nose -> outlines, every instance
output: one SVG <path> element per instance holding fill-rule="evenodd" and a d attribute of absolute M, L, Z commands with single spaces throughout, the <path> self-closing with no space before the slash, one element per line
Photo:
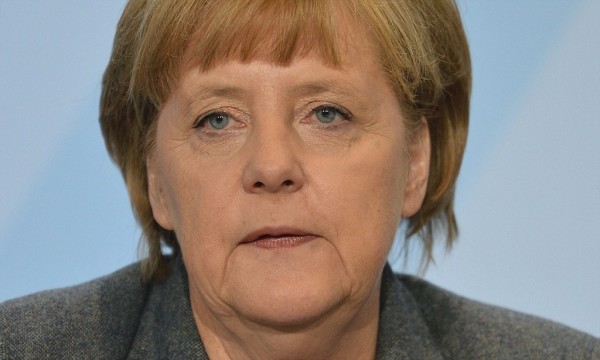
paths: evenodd
<path fill-rule="evenodd" d="M 292 193 L 302 188 L 304 181 L 302 166 L 299 160 L 299 151 L 296 144 L 293 140 L 293 132 L 289 129 L 268 129 L 264 130 L 256 129 L 247 145 L 247 159 L 243 175 L 243 186 L 246 192 L 256 194 L 265 193 Z"/>

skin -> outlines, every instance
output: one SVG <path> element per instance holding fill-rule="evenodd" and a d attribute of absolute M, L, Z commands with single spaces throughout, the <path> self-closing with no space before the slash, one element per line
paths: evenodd
<path fill-rule="evenodd" d="M 150 199 L 155 219 L 163 227 L 176 232 L 189 278 L 191 304 L 198 329 L 210 358 L 261 359 L 371 359 L 375 357 L 381 273 L 401 218 L 413 215 L 421 205 L 426 188 L 430 156 L 429 135 L 425 121 L 413 136 L 408 136 L 401 108 L 374 54 L 365 37 L 350 30 L 341 31 L 342 67 L 330 67 L 314 54 L 296 58 L 286 67 L 259 59 L 245 63 L 229 60 L 201 73 L 197 68 L 183 68 L 181 79 L 159 113 L 155 148 L 147 161 Z M 243 243 L 257 233 L 265 235 L 263 242 Z M 227 116 L 222 118 L 205 116 L 216 111 Z M 351 115 L 344 117 L 333 109 L 338 108 Z M 282 234 L 271 236 L 278 228 Z"/>

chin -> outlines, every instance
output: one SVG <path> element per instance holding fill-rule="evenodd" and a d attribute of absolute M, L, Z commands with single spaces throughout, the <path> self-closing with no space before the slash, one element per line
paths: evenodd
<path fill-rule="evenodd" d="M 324 284 L 316 284 L 305 284 L 291 283 L 282 286 L 265 288 L 259 287 L 250 292 L 249 297 L 240 296 L 236 302 L 235 306 L 240 313 L 253 322 L 273 328 L 284 328 L 288 331 L 292 328 L 304 328 L 318 323 L 343 305 L 349 294 L 343 287 L 333 288 Z"/>
<path fill-rule="evenodd" d="M 302 268 L 298 268 L 294 266 L 273 268 L 266 266 L 231 277 L 235 280 L 227 285 L 223 294 L 230 306 L 240 314 L 252 321 L 270 327 L 300 327 L 309 326 L 326 317 L 341 306 L 349 299 L 352 287 L 350 281 L 342 267 L 341 263 L 332 265 L 328 268 L 320 266 L 318 262 Z"/>

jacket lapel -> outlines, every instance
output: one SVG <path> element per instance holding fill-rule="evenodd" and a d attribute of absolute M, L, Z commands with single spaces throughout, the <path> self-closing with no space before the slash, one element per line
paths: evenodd
<path fill-rule="evenodd" d="M 379 325 L 377 347 L 377 360 L 425 359 L 443 359 L 438 351 L 420 312 L 419 306 L 406 287 L 401 283 L 387 263 L 382 276 Z"/>
<path fill-rule="evenodd" d="M 195 324 L 189 299 L 189 291 L 185 269 L 181 257 L 176 257 L 172 262 L 172 272 L 166 282 L 159 284 L 154 284 L 150 290 L 140 324 L 129 354 L 129 359 L 194 359 L 209 360 Z"/>
<path fill-rule="evenodd" d="M 209 360 L 196 327 L 189 300 L 189 291 L 185 269 L 181 257 L 173 259 L 172 274 L 164 284 L 153 284 L 147 297 L 142 317 L 128 357 L 130 359 L 196 359 Z M 379 325 L 377 347 L 377 360 L 428 359 L 442 359 L 422 318 L 418 305 L 408 290 L 398 279 L 388 264 L 384 269 L 382 277 Z"/>

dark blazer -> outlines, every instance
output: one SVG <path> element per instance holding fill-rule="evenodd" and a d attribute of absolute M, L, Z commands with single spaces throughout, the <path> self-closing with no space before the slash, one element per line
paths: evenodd
<path fill-rule="evenodd" d="M 175 258 L 172 262 L 173 272 L 165 283 L 142 284 L 139 264 L 132 265 L 105 277 L 75 287 L 43 292 L 0 304 L 0 360 L 23 359 L 208 359 L 194 322 L 189 301 L 186 273 L 181 260 Z M 576 331 L 552 322 L 471 301 L 445 291 L 417 278 L 393 274 L 390 267 L 386 266 L 382 282 L 380 319 L 376 359 L 600 359 L 600 339 Z"/>

